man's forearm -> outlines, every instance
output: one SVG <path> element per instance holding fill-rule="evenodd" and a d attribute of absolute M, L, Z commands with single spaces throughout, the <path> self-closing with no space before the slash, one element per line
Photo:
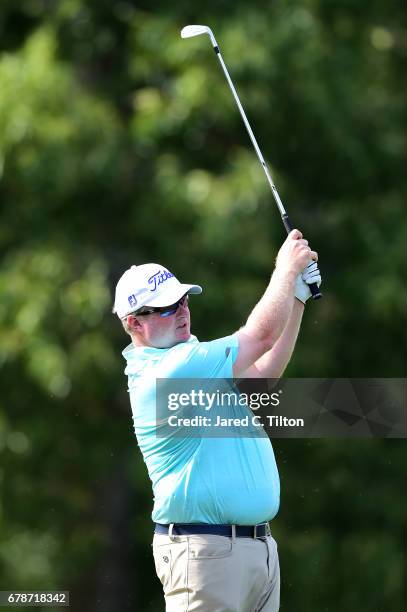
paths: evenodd
<path fill-rule="evenodd" d="M 290 318 L 283 332 L 273 347 L 256 361 L 254 365 L 259 374 L 251 373 L 264 378 L 280 378 L 283 374 L 291 358 L 297 339 L 301 323 L 304 310 L 304 304 L 295 298 Z"/>
<path fill-rule="evenodd" d="M 294 288 L 296 276 L 295 272 L 287 271 L 283 271 L 276 268 L 264 295 L 257 304 L 248 318 L 245 328 L 254 335 L 262 340 L 269 340 L 271 346 L 277 341 L 286 326 L 292 312 L 294 300 Z"/>
<path fill-rule="evenodd" d="M 239 377 L 251 368 L 255 369 L 254 365 L 260 357 L 272 348 L 284 330 L 292 313 L 294 301 L 295 282 L 298 275 L 311 259 L 317 260 L 317 254 L 309 248 L 307 240 L 303 239 L 301 232 L 293 229 L 287 237 L 279 251 L 274 272 L 265 293 L 248 318 L 245 326 L 239 330 L 237 334 L 239 345 L 238 355 L 233 365 L 233 377 Z"/>

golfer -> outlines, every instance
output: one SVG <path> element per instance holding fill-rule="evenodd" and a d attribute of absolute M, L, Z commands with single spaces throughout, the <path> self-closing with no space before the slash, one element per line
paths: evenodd
<path fill-rule="evenodd" d="M 203 291 L 199 285 L 181 284 L 169 270 L 158 264 L 134 265 L 124 273 L 117 284 L 114 309 L 133 342 L 123 351 L 136 436 L 152 482 L 154 497 L 153 520 L 155 524 L 153 551 L 157 574 L 163 586 L 167 612 L 276 612 L 279 608 L 280 579 L 277 546 L 267 523 L 277 514 L 279 506 L 279 478 L 271 442 L 267 437 L 252 437 L 158 436 L 155 418 L 155 379 L 202 378 L 239 378 L 250 377 L 277 378 L 281 376 L 291 356 L 299 330 L 305 303 L 310 295 L 308 284 L 321 281 L 316 255 L 298 230 L 293 230 L 280 248 L 268 287 L 241 329 L 229 336 L 203 343 L 191 334 L 189 296 Z"/>

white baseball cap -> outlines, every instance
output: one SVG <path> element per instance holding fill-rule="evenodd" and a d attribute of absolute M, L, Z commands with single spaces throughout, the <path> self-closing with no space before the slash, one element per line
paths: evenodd
<path fill-rule="evenodd" d="M 138 266 L 132 265 L 122 276 L 119 280 L 116 287 L 114 307 L 113 310 L 120 319 L 145 306 L 160 307 L 172 305 L 182 298 L 186 293 L 193 294 L 201 294 L 202 288 L 198 285 L 184 284 L 180 283 L 174 275 L 167 269 L 159 264 L 151 263 Z"/>

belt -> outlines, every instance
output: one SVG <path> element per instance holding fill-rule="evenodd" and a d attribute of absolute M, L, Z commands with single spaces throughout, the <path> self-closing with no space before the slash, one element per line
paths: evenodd
<path fill-rule="evenodd" d="M 198 524 L 173 524 L 172 535 L 204 535 L 208 534 L 232 537 L 232 525 Z M 235 526 L 235 533 L 236 537 L 262 538 L 271 534 L 268 522 L 253 526 L 237 525 Z M 168 534 L 169 532 L 170 525 L 155 523 L 155 534 Z"/>

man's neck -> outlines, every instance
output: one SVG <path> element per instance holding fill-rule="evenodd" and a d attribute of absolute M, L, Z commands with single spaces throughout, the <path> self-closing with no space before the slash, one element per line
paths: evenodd
<path fill-rule="evenodd" d="M 188 341 L 191 337 L 191 336 L 185 341 L 176 342 L 170 346 L 155 346 L 146 342 L 145 340 L 133 335 L 131 337 L 132 339 L 132 343 L 135 348 L 154 348 L 163 350 L 164 349 L 168 349 L 179 344 L 182 344 Z"/>

